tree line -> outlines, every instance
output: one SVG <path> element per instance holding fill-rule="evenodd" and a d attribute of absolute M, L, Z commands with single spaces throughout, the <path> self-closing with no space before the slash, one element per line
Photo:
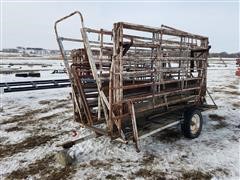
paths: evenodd
<path fill-rule="evenodd" d="M 240 58 L 240 52 L 234 53 L 221 52 L 219 53 L 210 53 L 209 56 L 211 57 L 215 57 L 230 58 Z"/>

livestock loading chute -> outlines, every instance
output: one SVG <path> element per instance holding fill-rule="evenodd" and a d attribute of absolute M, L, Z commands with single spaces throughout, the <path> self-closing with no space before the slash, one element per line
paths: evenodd
<path fill-rule="evenodd" d="M 98 136 L 107 136 L 114 140 L 118 140 L 122 142 L 127 143 L 132 140 L 135 144 L 138 151 L 140 150 L 139 143 L 142 138 L 146 137 L 165 129 L 176 125 L 181 124 L 183 134 L 189 138 L 195 138 L 199 136 L 202 128 L 202 117 L 201 112 L 209 109 L 216 108 L 216 104 L 210 105 L 206 103 L 206 97 L 207 93 L 211 97 L 207 90 L 207 63 L 210 46 L 207 37 L 190 33 L 167 26 L 153 27 L 123 22 L 114 23 L 112 30 L 94 29 L 85 27 L 82 14 L 77 11 L 55 22 L 55 30 L 58 44 L 70 79 L 72 90 L 72 97 L 74 105 L 74 115 L 75 119 L 80 125 L 93 131 Z M 59 23 L 75 15 L 80 15 L 80 28 L 79 39 L 68 38 L 60 36 L 58 32 Z M 80 48 L 72 50 L 71 59 L 71 64 L 65 54 L 63 41 L 80 42 Z M 74 141 L 70 141 L 62 144 L 65 149 L 94 136 L 90 135 Z"/>

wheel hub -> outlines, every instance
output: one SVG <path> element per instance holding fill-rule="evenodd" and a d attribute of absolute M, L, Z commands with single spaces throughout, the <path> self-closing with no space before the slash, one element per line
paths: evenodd
<path fill-rule="evenodd" d="M 198 114 L 194 114 L 191 119 L 191 123 L 190 127 L 192 134 L 196 134 L 198 132 L 200 125 L 200 118 Z"/>

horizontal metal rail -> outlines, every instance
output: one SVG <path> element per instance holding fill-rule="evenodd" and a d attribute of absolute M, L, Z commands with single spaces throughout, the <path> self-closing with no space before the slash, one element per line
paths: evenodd
<path fill-rule="evenodd" d="M 0 83 L 0 87 L 8 87 L 15 86 L 30 85 L 36 85 L 43 84 L 58 83 L 62 83 L 69 82 L 69 79 L 58 79 L 54 80 L 47 80 L 31 81 L 24 81 L 10 82 Z"/>
<path fill-rule="evenodd" d="M 57 79 L 55 80 L 48 80 L 32 81 L 28 81 L 10 82 L 0 83 L 0 87 L 3 88 L 3 92 L 5 93 L 12 92 L 24 91 L 37 90 L 50 89 L 54 88 L 58 88 L 69 87 L 70 85 L 69 79 Z"/>
<path fill-rule="evenodd" d="M 162 127 L 156 129 L 150 132 L 139 137 L 139 139 L 143 139 L 147 137 L 157 133 L 161 131 L 176 125 L 180 123 L 180 121 L 175 121 L 175 122 L 168 124 Z"/>

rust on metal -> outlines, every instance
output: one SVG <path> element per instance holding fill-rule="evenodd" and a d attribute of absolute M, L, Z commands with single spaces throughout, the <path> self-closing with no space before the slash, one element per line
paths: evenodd
<path fill-rule="evenodd" d="M 141 137 L 140 128 L 147 125 L 148 121 L 141 117 L 146 117 L 146 114 L 164 114 L 169 112 L 178 111 L 187 107 L 196 106 L 200 107 L 205 105 L 207 70 L 207 60 L 210 47 L 209 42 L 207 37 L 190 33 L 164 25 L 160 27 L 154 27 L 124 22 L 114 23 L 112 31 L 100 29 L 85 28 L 81 12 L 75 12 L 55 22 L 55 28 L 57 39 L 70 79 L 73 97 L 75 120 L 83 126 L 92 130 L 99 135 L 105 135 L 115 139 L 120 139 L 125 142 L 131 139 L 135 142 L 138 150 Z M 57 30 L 58 23 L 74 15 L 79 15 L 81 27 L 80 30 L 81 35 L 79 39 L 60 37 Z M 72 50 L 71 57 L 72 62 L 70 63 L 66 56 L 63 46 L 63 41 L 74 41 L 81 44 L 81 48 Z M 179 123 L 179 121 L 169 123 L 166 127 Z M 150 134 L 160 131 L 155 129 Z"/>

